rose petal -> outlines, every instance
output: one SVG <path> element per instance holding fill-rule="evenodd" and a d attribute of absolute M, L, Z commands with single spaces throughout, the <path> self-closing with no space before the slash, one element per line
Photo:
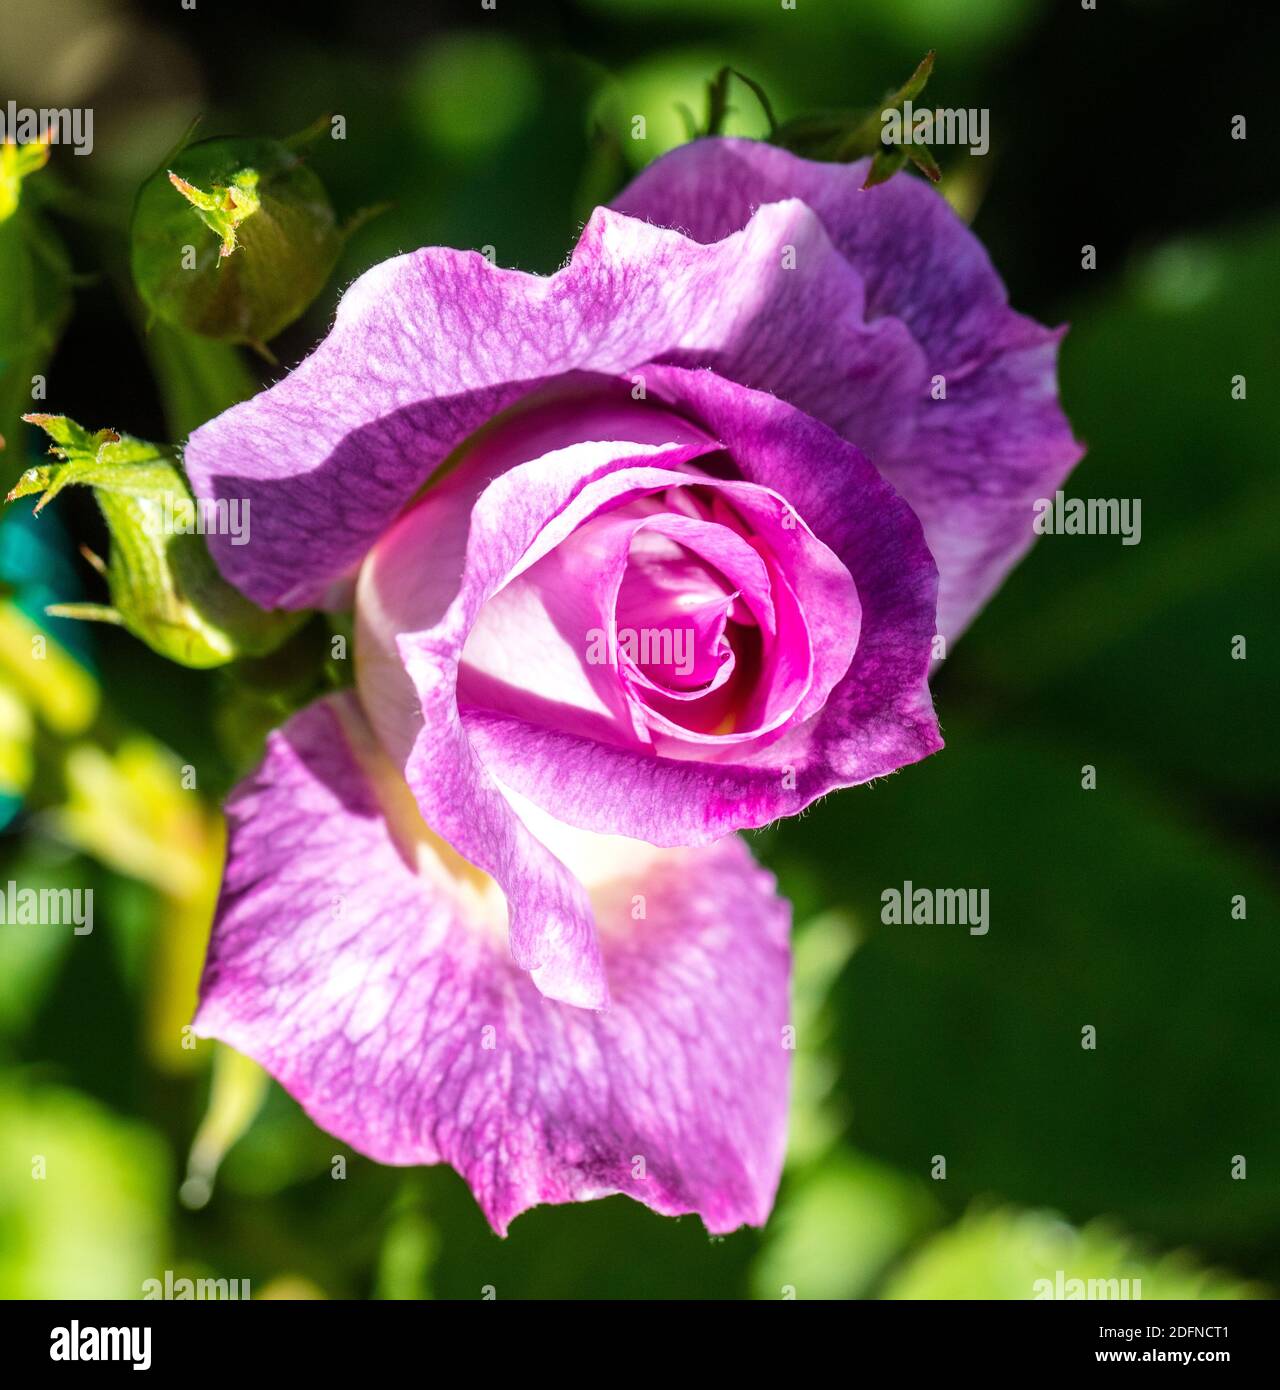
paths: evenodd
<path fill-rule="evenodd" d="M 598 1015 L 546 1000 L 510 961 L 492 916 L 493 892 L 445 873 L 438 850 L 349 696 L 334 696 L 309 707 L 270 737 L 263 765 L 232 797 L 226 878 L 212 937 L 195 1028 L 255 1058 L 293 1095 L 318 1124 L 377 1161 L 394 1164 L 449 1163 L 465 1178 L 496 1232 L 529 1207 L 624 1193 L 667 1215 L 697 1212 L 714 1234 L 765 1221 L 783 1159 L 787 1097 L 788 909 L 736 839 L 702 851 L 643 855 L 592 893 L 603 936 L 614 1006 Z"/>
<path fill-rule="evenodd" d="M 896 429 L 897 403 L 882 410 L 916 350 L 901 325 L 867 325 L 850 302 L 858 284 L 812 212 L 796 201 L 763 208 L 740 233 L 710 247 L 603 208 L 592 214 L 568 267 L 548 279 L 496 268 L 477 254 L 432 247 L 385 262 L 362 275 L 341 300 L 333 330 L 316 351 L 275 386 L 198 428 L 187 443 L 184 462 L 198 496 L 248 501 L 252 523 L 247 545 L 215 533 L 208 541 L 223 575 L 264 607 L 321 604 L 455 448 L 507 407 L 563 375 L 585 370 L 617 376 L 665 355 L 712 365 L 723 359 L 788 365 L 798 379 L 817 378 Z M 797 246 L 803 273 L 787 268 Z"/>
<path fill-rule="evenodd" d="M 749 348 L 708 363 L 728 377 L 776 393 L 822 419 L 866 451 L 917 512 L 940 571 L 938 631 L 955 639 L 1032 542 L 1032 502 L 1053 493 L 1082 455 L 1056 399 L 1056 351 L 1065 329 L 1048 330 L 1008 308 L 1006 291 L 981 244 L 934 189 L 906 172 L 864 191 L 868 160 L 848 165 L 811 162 L 759 141 L 715 138 L 684 145 L 654 162 L 615 200 L 615 207 L 710 244 L 732 236 L 769 205 L 797 197 L 813 210 L 848 267 L 847 276 L 833 275 L 828 260 L 797 246 L 795 275 L 846 287 L 849 314 L 863 320 L 901 361 L 890 377 L 877 379 L 880 397 L 869 406 L 866 392 L 844 390 L 840 351 L 830 351 L 836 375 L 813 363 L 798 364 L 794 343 L 771 359 Z M 932 399 L 931 378 L 946 377 L 946 399 Z M 819 308 L 811 322 L 830 322 L 829 310 Z M 821 290 L 816 284 L 805 291 L 818 302 Z M 847 292 L 850 278 L 860 286 L 856 296 Z"/>

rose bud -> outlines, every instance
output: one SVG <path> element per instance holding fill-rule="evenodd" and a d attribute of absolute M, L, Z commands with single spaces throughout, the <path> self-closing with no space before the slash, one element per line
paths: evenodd
<path fill-rule="evenodd" d="M 131 262 L 136 287 L 151 311 L 164 321 L 209 338 L 261 346 L 300 316 L 320 291 L 332 271 L 343 242 L 333 209 L 320 179 L 287 144 L 270 139 L 214 139 L 190 145 L 143 184 L 135 205 L 131 235 Z"/>

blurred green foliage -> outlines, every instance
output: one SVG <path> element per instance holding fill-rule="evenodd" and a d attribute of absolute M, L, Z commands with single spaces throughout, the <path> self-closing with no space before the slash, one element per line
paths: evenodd
<path fill-rule="evenodd" d="M 27 154 L 38 147 L 4 144 L 0 146 L 0 284 L 5 288 L 0 297 L 0 452 L 0 482 L 5 493 L 20 470 L 9 462 L 21 454 L 17 444 L 22 431 L 18 418 L 27 411 L 71 309 L 71 269 L 61 242 L 52 232 L 27 181 L 40 178 L 41 163 Z"/>
<path fill-rule="evenodd" d="M 123 1120 L 86 1096 L 56 1087 L 7 1084 L 0 1091 L 0 1160 L 7 1181 L 0 1185 L 0 1298 L 112 1298 L 137 1290 L 164 1259 L 168 1240 L 163 1211 L 169 1179 L 167 1154 L 159 1136 L 137 1122 Z"/>
<path fill-rule="evenodd" d="M 96 107 L 95 157 L 56 157 L 30 178 L 22 238 L 1 223 L 0 326 L 0 401 L 11 478 L 37 458 L 20 425 L 37 362 L 49 370 L 49 408 L 172 443 L 274 374 L 238 350 L 147 319 L 129 280 L 127 227 L 137 190 L 198 113 L 204 135 L 277 133 L 341 112 L 346 138 L 317 140 L 306 158 L 340 210 L 392 204 L 348 238 L 327 288 L 272 347 L 292 363 L 326 330 L 340 288 L 374 261 L 424 243 L 494 248 L 499 263 L 544 272 L 562 263 L 589 208 L 687 132 L 681 105 L 701 113 L 706 80 L 727 63 L 762 83 L 780 117 L 872 103 L 936 48 L 930 100 L 992 108 L 993 150 L 985 161 L 942 150 L 943 192 L 976 221 L 1022 310 L 1073 325 L 1062 352 L 1062 395 L 1088 455 L 1068 487 L 1074 495 L 1143 499 L 1143 541 L 1047 536 L 950 656 L 935 686 L 948 749 L 882 784 L 841 795 L 754 839 L 796 905 L 798 1045 L 790 1163 L 770 1226 L 711 1241 L 696 1220 L 666 1221 L 622 1198 L 524 1215 L 500 1243 L 451 1171 L 380 1169 L 320 1132 L 251 1066 L 185 1036 L 221 854 L 216 805 L 295 692 L 172 667 L 117 630 L 72 635 L 52 621 L 44 664 L 30 660 L 37 616 L 79 564 L 55 522 L 5 519 L 0 547 L 0 796 L 9 825 L 0 880 L 97 888 L 99 926 L 86 938 L 0 931 L 0 1293 L 134 1296 L 162 1271 L 250 1279 L 258 1296 L 497 1297 L 1032 1297 L 1037 1278 L 1142 1278 L 1144 1298 L 1256 1296 L 1280 1285 L 1280 1135 L 1276 1122 L 1276 747 L 1263 712 L 1277 687 L 1274 438 L 1280 226 L 1239 148 L 1201 159 L 1208 124 L 1236 98 L 1197 89 L 1205 62 L 1193 5 L 1114 5 L 1086 19 L 1036 0 L 801 0 L 797 11 L 727 0 L 561 0 L 533 21 L 478 24 L 474 6 L 381 9 L 298 29 L 258 7 L 264 42 L 245 46 L 236 19 L 211 6 L 164 15 L 96 0 L 0 0 L 0 84 L 24 101 Z M 1164 74 L 1190 132 L 1161 177 L 1115 158 L 1111 118 L 1162 19 Z M 880 926 L 880 893 L 902 883 L 988 887 L 992 929 Z M 1268 44 L 1244 33 L 1224 69 L 1233 92 L 1261 89 Z M 68 492 L 61 519 L 77 540 L 103 544 L 91 503 Z M 759 136 L 764 113 L 742 87 L 725 128 Z M 57 354 L 50 360 L 75 266 L 83 280 Z M 68 32 L 79 41 L 77 62 L 37 62 Z M 47 265 L 38 275 L 30 232 L 38 216 Z M 1079 270 L 1083 242 L 1099 245 L 1099 271 Z M 198 788 L 176 790 L 180 766 L 200 768 Z"/>
<path fill-rule="evenodd" d="M 896 1299 L 1026 1299 L 1033 1288 L 1037 1297 L 1049 1297 L 1046 1283 L 1070 1296 L 1069 1281 L 1128 1281 L 1128 1287 L 1118 1296 L 1147 1301 L 1161 1299 L 1227 1299 L 1265 1296 L 1263 1289 L 1217 1271 L 1205 1270 L 1183 1252 L 1155 1257 L 1098 1224 L 1078 1232 L 1042 1212 L 983 1211 L 979 1208 L 905 1261 L 887 1281 L 883 1296 Z"/>

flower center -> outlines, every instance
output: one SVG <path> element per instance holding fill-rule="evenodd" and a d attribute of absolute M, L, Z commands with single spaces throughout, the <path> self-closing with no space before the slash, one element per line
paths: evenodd
<path fill-rule="evenodd" d="M 690 488 L 670 491 L 620 509 L 624 513 L 653 518 L 633 534 L 614 609 L 619 675 L 633 700 L 672 723 L 705 734 L 730 732 L 737 724 L 737 712 L 759 671 L 760 624 L 743 587 L 697 549 L 698 543 L 722 556 L 737 551 L 737 560 L 758 571 L 761 567 L 750 547 L 732 531 L 716 537 L 708 508 Z"/>

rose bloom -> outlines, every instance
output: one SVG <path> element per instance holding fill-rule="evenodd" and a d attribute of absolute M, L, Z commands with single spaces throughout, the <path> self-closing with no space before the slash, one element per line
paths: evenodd
<path fill-rule="evenodd" d="M 868 166 L 813 164 L 757 142 L 707 138 L 664 156 L 588 222 L 567 266 L 549 279 L 497 268 L 478 254 L 431 247 L 375 266 L 346 292 L 326 341 L 279 384 L 196 430 L 184 455 L 197 496 L 248 500 L 254 520 L 248 545 L 210 538 L 221 572 L 261 606 L 355 608 L 355 690 L 317 701 L 270 737 L 262 765 L 229 799 L 229 852 L 195 1028 L 256 1058 L 326 1130 L 385 1164 L 452 1164 L 500 1234 L 527 1207 L 625 1193 L 664 1214 L 698 1213 L 712 1233 L 767 1219 L 783 1164 L 789 1072 L 789 910 L 735 832 L 794 814 L 827 792 L 888 774 L 942 747 L 927 682 L 936 635 L 953 642 L 1030 543 L 1033 499 L 1053 493 L 1080 455 L 1055 395 L 1056 332 L 1014 313 L 981 245 L 930 187 L 906 174 L 862 192 Z"/>

